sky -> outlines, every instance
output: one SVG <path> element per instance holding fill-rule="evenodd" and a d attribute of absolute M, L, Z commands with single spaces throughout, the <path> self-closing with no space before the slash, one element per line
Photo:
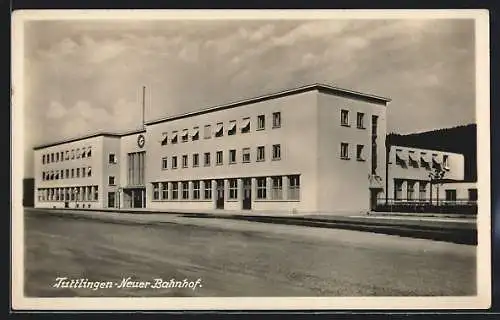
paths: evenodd
<path fill-rule="evenodd" d="M 146 121 L 318 82 L 390 98 L 391 102 L 387 108 L 387 132 L 408 133 L 475 123 L 475 88 L 474 21 L 466 19 L 384 20 L 336 19 L 332 20 L 228 20 L 101 21 L 77 20 L 30 21 L 25 24 L 24 90 L 25 108 L 25 177 L 33 176 L 33 146 L 104 130 L 122 132 L 138 128 L 142 125 L 141 87 L 147 86 Z"/>

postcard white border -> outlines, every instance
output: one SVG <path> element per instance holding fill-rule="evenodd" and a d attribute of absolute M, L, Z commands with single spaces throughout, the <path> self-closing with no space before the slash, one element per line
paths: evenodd
<path fill-rule="evenodd" d="M 489 14 L 487 10 L 28 10 L 14 12 L 12 16 L 12 112 L 11 117 L 12 129 L 11 144 L 12 158 L 11 185 L 12 269 L 11 280 L 12 306 L 14 310 L 219 310 L 321 310 L 325 309 L 346 310 L 370 309 L 379 310 L 424 309 L 485 309 L 491 306 L 491 239 L 490 163 L 489 36 Z M 272 297 L 218 298 L 32 298 L 24 297 L 24 234 L 22 196 L 22 181 L 24 174 L 23 122 L 24 118 L 23 82 L 24 22 L 31 20 L 180 20 L 188 19 L 205 20 L 229 19 L 234 20 L 254 20 L 277 19 L 299 20 L 316 19 L 453 19 L 474 19 L 476 27 L 476 108 L 478 151 L 478 189 L 480 189 L 480 201 L 478 205 L 477 296 L 464 297 L 334 297 L 308 298 L 296 297 L 276 298 Z"/>

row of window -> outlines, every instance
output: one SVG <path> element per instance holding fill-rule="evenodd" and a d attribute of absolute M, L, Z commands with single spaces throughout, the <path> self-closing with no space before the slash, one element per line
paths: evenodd
<path fill-rule="evenodd" d="M 429 184 L 428 181 L 406 180 L 407 184 L 406 193 L 406 198 L 403 198 L 403 184 L 404 180 L 395 179 L 395 190 L 394 188 L 395 196 L 395 200 L 404 200 L 402 199 L 411 200 L 417 200 L 415 186 L 418 181 L 418 200 L 423 201 L 428 200 L 427 185 Z"/>
<path fill-rule="evenodd" d="M 90 165 L 89 167 L 73 168 L 69 169 L 65 169 L 46 171 L 42 171 L 42 180 L 45 181 L 59 180 L 77 178 L 81 178 L 92 177 L 92 168 Z"/>
<path fill-rule="evenodd" d="M 241 163 L 249 163 L 251 160 L 251 148 L 247 147 L 241 149 Z M 265 161 L 266 157 L 265 146 L 258 146 L 256 149 L 256 161 L 260 162 Z M 281 159 L 281 144 L 274 144 L 272 147 L 272 160 L 276 161 Z M 237 149 L 231 149 L 228 153 L 228 163 L 233 164 L 237 163 Z M 205 152 L 203 155 L 203 165 L 207 167 L 211 166 L 212 160 L 212 156 L 210 152 Z M 191 158 L 191 167 L 199 167 L 200 159 L 200 153 L 194 153 Z M 223 151 L 216 151 L 215 165 L 222 165 L 224 161 Z M 170 160 L 170 166 L 173 170 L 178 168 L 178 156 L 172 156 Z M 163 157 L 161 165 L 163 170 L 167 170 L 169 166 L 168 157 Z M 182 155 L 182 167 L 187 169 L 189 159 L 187 155 Z"/>
<path fill-rule="evenodd" d="M 340 158 L 344 160 L 350 160 L 350 156 L 349 143 L 343 142 L 341 143 L 340 154 Z M 356 160 L 359 161 L 365 161 L 364 149 L 364 145 L 358 144 L 356 146 Z"/>
<path fill-rule="evenodd" d="M 51 163 L 77 159 L 84 158 L 90 158 L 92 155 L 92 147 L 83 147 L 82 149 L 78 148 L 59 152 L 44 154 L 42 156 L 42 164 L 46 164 Z"/>
<path fill-rule="evenodd" d="M 348 110 L 342 109 L 340 115 L 340 121 L 342 126 L 349 127 L 351 126 L 350 121 L 350 111 Z M 364 124 L 364 117 L 365 113 L 357 112 L 356 121 L 356 127 L 359 129 L 366 129 L 365 125 Z"/>
<path fill-rule="evenodd" d="M 224 122 L 220 122 L 215 125 L 215 130 L 212 129 L 212 125 L 204 125 L 204 139 L 209 139 L 213 136 L 216 137 L 220 137 L 224 136 Z M 189 129 L 183 129 L 180 135 L 181 142 L 188 142 L 191 135 L 191 141 L 199 140 L 199 128 L 194 126 L 190 136 Z M 172 144 L 177 144 L 179 140 L 178 136 L 179 132 L 174 130 L 171 134 L 167 133 L 163 133 L 163 137 L 161 145 L 166 145 L 170 142 Z M 244 117 L 240 124 L 240 133 L 249 133 L 251 130 L 251 117 Z M 272 127 L 273 129 L 281 127 L 281 112 L 274 112 L 272 115 Z M 237 120 L 230 120 L 227 129 L 227 136 L 235 135 L 237 132 Z M 256 130 L 265 130 L 266 124 L 266 119 L 265 115 L 257 115 L 257 126 Z"/>
<path fill-rule="evenodd" d="M 99 190 L 98 186 L 82 186 L 78 187 L 52 188 L 38 188 L 38 202 L 59 201 L 63 202 L 68 201 L 98 201 L 98 194 Z"/>
<path fill-rule="evenodd" d="M 160 182 L 152 183 L 152 200 L 212 200 L 213 192 L 212 180 L 194 180 L 196 181 L 166 182 Z M 284 199 L 283 180 L 284 176 L 275 176 L 273 177 L 262 177 L 256 178 L 256 199 L 261 199 L 280 200 Z M 299 175 L 291 175 L 286 177 L 289 181 L 286 199 L 291 200 L 300 200 L 300 180 Z M 228 179 L 228 199 L 238 199 L 238 178 Z M 217 191 L 223 191 L 215 193 L 219 199 L 220 197 L 224 198 L 225 191 L 223 180 L 217 180 L 216 185 Z M 247 188 L 251 188 L 250 178 L 240 180 L 244 184 L 240 187 Z M 188 187 L 190 182 L 192 183 L 192 188 Z M 270 192 L 268 198 L 268 186 Z M 268 184 L 268 179 L 271 182 Z"/>
<path fill-rule="evenodd" d="M 396 149 L 396 164 L 402 167 L 406 167 L 411 166 L 416 168 L 420 167 L 425 168 L 429 170 L 433 168 L 449 170 L 449 155 L 444 155 L 440 158 L 437 153 L 432 154 L 432 160 L 430 161 L 428 160 L 426 152 L 420 152 L 420 158 L 414 150 L 409 150 L 407 159 L 403 154 L 403 149 Z"/>

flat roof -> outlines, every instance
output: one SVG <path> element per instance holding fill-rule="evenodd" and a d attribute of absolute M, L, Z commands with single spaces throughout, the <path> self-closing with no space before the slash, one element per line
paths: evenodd
<path fill-rule="evenodd" d="M 147 131 L 144 129 L 137 129 L 135 130 L 118 133 L 108 132 L 104 132 L 106 131 L 86 135 L 78 137 L 62 140 L 55 142 L 36 146 L 32 149 L 37 150 L 50 147 L 59 145 L 78 141 L 92 138 L 101 136 L 110 137 L 121 137 Z"/>
<path fill-rule="evenodd" d="M 334 95 L 356 99 L 378 104 L 386 105 L 391 99 L 379 96 L 359 92 L 325 84 L 316 83 L 314 84 L 308 85 L 282 91 L 256 97 L 233 102 L 227 104 L 209 107 L 199 110 L 153 120 L 147 121 L 145 125 L 152 125 L 160 123 L 208 113 L 241 106 L 264 101 L 301 93 L 316 90 Z"/>

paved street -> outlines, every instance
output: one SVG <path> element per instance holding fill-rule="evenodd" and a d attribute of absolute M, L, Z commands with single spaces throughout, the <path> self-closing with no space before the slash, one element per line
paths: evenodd
<path fill-rule="evenodd" d="M 130 221 L 121 223 L 26 212 L 25 228 L 26 232 L 26 295 L 31 296 L 202 296 L 208 297 L 247 296 L 409 296 L 432 295 L 475 295 L 476 246 L 473 246 L 355 231 L 260 223 L 246 221 L 166 216 L 162 224 L 141 224 Z M 85 278 L 91 281 L 110 281 L 118 283 L 124 278 L 131 277 L 136 280 L 151 281 L 156 278 L 194 281 L 201 279 L 202 286 L 194 290 L 187 288 L 112 288 L 96 290 L 81 288 L 53 288 L 56 277 Z"/>

